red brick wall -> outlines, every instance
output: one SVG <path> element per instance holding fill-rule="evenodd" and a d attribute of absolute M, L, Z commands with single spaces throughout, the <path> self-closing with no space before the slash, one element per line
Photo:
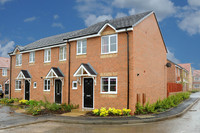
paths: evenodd
<path fill-rule="evenodd" d="M 176 69 L 174 68 L 176 68 L 174 63 L 172 63 L 169 61 L 167 62 L 172 64 L 171 65 L 171 67 L 168 67 L 167 70 L 167 82 L 170 83 L 176 83 L 176 71 L 175 73 Z"/>
<path fill-rule="evenodd" d="M 154 15 L 151 15 L 146 19 L 133 28 L 133 46 L 130 50 L 132 51 L 131 60 L 131 74 L 132 72 L 131 79 L 131 89 L 130 93 L 131 101 L 131 109 L 134 109 L 136 102 L 138 93 L 140 96 L 140 101 L 142 101 L 142 94 L 144 93 L 146 96 L 146 101 L 148 101 L 151 103 L 156 102 L 159 98 L 162 99 L 166 97 L 167 91 L 167 71 L 166 62 L 167 64 L 166 55 L 166 51 L 160 32 Z"/>

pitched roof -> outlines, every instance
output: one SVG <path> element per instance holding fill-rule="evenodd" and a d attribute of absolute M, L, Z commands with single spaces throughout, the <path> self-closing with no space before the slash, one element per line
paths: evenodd
<path fill-rule="evenodd" d="M 147 16 L 151 14 L 152 12 L 153 11 L 150 11 L 146 12 L 130 16 L 128 16 L 111 20 L 108 20 L 94 24 L 95 25 L 90 26 L 87 28 L 75 31 L 65 33 L 53 36 L 48 37 L 38 40 L 23 47 L 22 46 L 18 46 L 20 49 L 20 51 L 25 51 L 34 49 L 39 48 L 55 45 L 57 45 L 63 43 L 63 40 L 66 39 L 71 39 L 85 36 L 90 35 L 97 34 L 106 23 L 108 23 L 113 26 L 116 30 L 132 27 L 132 26 L 137 24 L 138 23 Z"/>
<path fill-rule="evenodd" d="M 10 58 L 2 57 L 0 57 L 0 67 L 7 68 L 11 67 L 10 66 Z"/>
<path fill-rule="evenodd" d="M 56 67 L 55 67 L 50 68 L 53 69 L 53 70 L 56 74 L 58 77 L 64 77 L 64 75 L 60 69 Z"/>
<path fill-rule="evenodd" d="M 177 64 L 184 68 L 189 72 L 191 68 L 191 64 L 189 63 L 185 63 L 187 64 Z"/>
<path fill-rule="evenodd" d="M 193 76 L 200 76 L 200 70 L 193 70 Z"/>
<path fill-rule="evenodd" d="M 178 64 L 177 64 L 172 61 L 168 59 L 167 60 L 177 66 L 181 69 L 184 69 L 185 71 L 189 71 L 187 70 Z"/>

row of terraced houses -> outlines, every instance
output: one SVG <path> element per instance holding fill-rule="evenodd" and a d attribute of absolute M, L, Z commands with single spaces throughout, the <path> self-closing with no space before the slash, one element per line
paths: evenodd
<path fill-rule="evenodd" d="M 167 97 L 167 83 L 182 83 L 184 92 L 193 88 L 190 80 L 191 72 L 191 67 L 186 69 L 184 64 L 176 64 L 166 59 L 167 50 L 154 12 L 145 12 L 139 14 L 100 22 L 84 29 L 44 38 L 24 46 L 17 46 L 10 54 L 10 82 L 9 96 L 15 98 L 41 100 L 47 99 L 49 102 L 78 104 L 80 109 L 91 109 L 103 107 L 128 108 L 134 110 L 137 102 L 144 103 L 148 101 L 152 103 L 160 99 Z"/>

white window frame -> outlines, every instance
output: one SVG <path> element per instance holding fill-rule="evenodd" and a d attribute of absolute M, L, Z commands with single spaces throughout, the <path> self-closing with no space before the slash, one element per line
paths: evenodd
<path fill-rule="evenodd" d="M 35 52 L 30 52 L 29 57 L 29 63 L 34 63 L 35 61 Z"/>
<path fill-rule="evenodd" d="M 117 77 L 101 77 L 101 88 L 100 93 L 105 94 L 117 94 L 117 90 L 118 82 Z M 108 78 L 108 92 L 103 92 L 102 89 L 102 78 Z M 114 91 L 116 92 L 110 91 L 110 80 L 111 78 L 115 78 L 116 80 L 116 91 Z"/>
<path fill-rule="evenodd" d="M 194 77 L 194 81 L 199 81 L 199 78 L 198 77 Z"/>
<path fill-rule="evenodd" d="M 7 68 L 3 68 L 2 71 L 2 76 L 7 76 Z"/>
<path fill-rule="evenodd" d="M 44 89 L 42 90 L 46 91 L 50 91 L 51 85 L 51 83 L 50 79 L 45 79 L 44 80 Z M 45 80 L 47 81 L 47 90 L 45 90 Z M 50 84 L 49 86 L 50 88 L 48 88 L 48 81 L 50 81 L 49 85 Z"/>
<path fill-rule="evenodd" d="M 22 64 L 22 54 L 17 54 L 16 57 L 16 66 L 21 66 Z"/>
<path fill-rule="evenodd" d="M 87 41 L 86 39 L 82 40 L 78 40 L 77 43 L 77 53 L 76 51 L 77 55 L 82 55 L 87 54 Z M 84 54 L 83 51 L 83 42 L 86 41 L 86 52 Z M 81 44 L 81 51 L 82 52 L 78 53 L 78 45 L 79 41 Z"/>
<path fill-rule="evenodd" d="M 33 88 L 37 88 L 37 82 L 34 82 L 33 84 Z"/>
<path fill-rule="evenodd" d="M 200 88 L 200 85 L 198 84 L 194 84 L 194 88 Z M 198 85 L 198 87 L 195 86 Z"/>
<path fill-rule="evenodd" d="M 72 89 L 77 89 L 78 88 L 78 84 L 77 81 L 72 81 Z M 74 83 L 76 83 L 76 87 L 74 87 Z"/>
<path fill-rule="evenodd" d="M 44 52 L 44 62 L 45 63 L 51 62 L 51 53 L 51 49 L 45 49 Z M 48 60 L 48 57 L 49 56 L 50 56 L 50 58 L 50 60 Z M 48 55 L 48 51 L 50 51 L 50 55 L 49 54 Z M 47 58 L 45 58 L 46 57 L 47 55 Z M 46 61 L 45 59 L 46 59 L 47 59 Z M 47 54 L 46 55 L 46 53 L 47 53 Z"/>
<path fill-rule="evenodd" d="M 66 59 L 66 46 L 63 46 L 59 48 L 59 60 L 61 61 L 65 61 Z M 62 59 L 60 58 L 61 54 L 60 50 L 63 49 L 63 54 L 62 52 L 63 56 L 62 54 Z M 64 52 L 64 50 L 65 50 L 65 51 Z"/>
<path fill-rule="evenodd" d="M 116 34 L 113 34 L 111 35 L 102 36 L 101 39 L 101 54 L 108 54 L 117 53 L 118 51 L 118 35 Z M 109 37 L 108 44 L 108 52 L 104 53 L 103 53 L 102 49 L 103 37 Z M 116 51 L 110 51 L 110 46 L 111 48 L 110 42 L 110 38 L 114 36 L 116 36 Z"/>
<path fill-rule="evenodd" d="M 22 83 L 21 80 L 15 80 L 15 90 L 21 90 L 22 84 Z M 19 82 L 21 82 L 20 85 L 21 83 L 21 87 L 19 89 Z M 16 83 L 16 82 L 18 82 L 18 87 Z"/>

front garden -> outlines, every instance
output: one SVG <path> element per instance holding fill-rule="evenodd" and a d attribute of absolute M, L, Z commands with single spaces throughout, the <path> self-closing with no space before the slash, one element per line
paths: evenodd
<path fill-rule="evenodd" d="M 107 109 L 103 107 L 99 109 L 95 109 L 91 111 L 86 113 L 85 116 L 93 116 L 108 117 L 106 116 L 115 117 L 130 116 L 134 113 L 135 115 L 146 114 L 153 114 L 163 112 L 177 106 L 185 100 L 189 98 L 191 93 L 187 92 L 181 92 L 183 93 L 178 93 L 174 95 L 169 96 L 169 97 L 162 100 L 159 100 L 155 103 L 151 104 L 150 105 L 148 101 L 145 105 L 141 105 L 140 103 L 137 103 L 135 108 L 135 112 L 131 112 L 131 110 L 129 109 L 122 109 L 109 108 Z M 19 107 L 24 109 L 26 114 L 34 115 L 53 114 L 60 114 L 64 113 L 71 112 L 72 109 L 74 109 L 78 108 L 78 105 L 73 105 L 71 104 L 69 105 L 65 103 L 63 104 L 50 103 L 46 99 L 45 102 L 40 100 L 41 101 L 29 100 L 31 101 L 25 100 L 20 100 L 16 98 L 6 99 L 8 98 L 2 98 L 4 99 L 0 99 L 0 103 L 3 105 L 8 105 L 16 107 Z"/>
<path fill-rule="evenodd" d="M 71 105 L 65 104 L 67 103 L 61 104 L 51 103 L 46 100 L 45 101 L 45 102 L 41 100 L 40 101 L 30 100 L 20 100 L 17 98 L 12 99 L 14 98 L 9 99 L 7 98 L 2 98 L 4 99 L 0 99 L 0 103 L 3 105 L 8 105 L 15 108 L 20 108 L 24 109 L 26 114 L 35 115 L 52 114 L 60 114 L 64 113 L 71 112 L 72 109 L 74 109 L 78 108 L 78 105 L 69 104 Z"/>

